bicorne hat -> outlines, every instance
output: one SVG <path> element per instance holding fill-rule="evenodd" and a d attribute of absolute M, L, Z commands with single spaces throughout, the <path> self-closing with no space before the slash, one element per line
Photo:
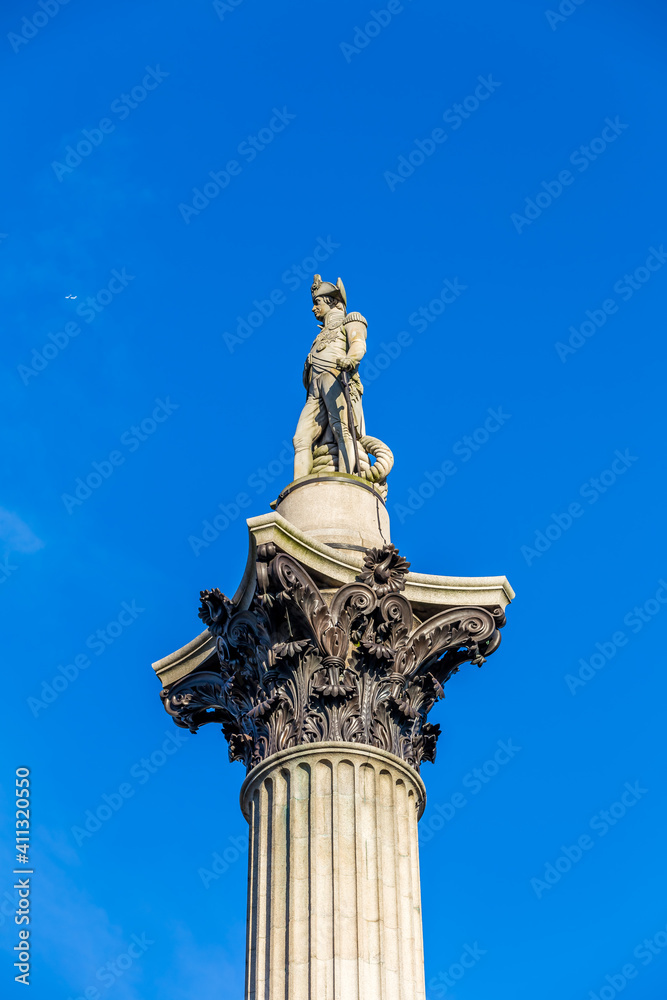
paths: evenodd
<path fill-rule="evenodd" d="M 321 275 L 317 274 L 314 277 L 314 281 L 311 287 L 311 294 L 313 301 L 319 296 L 333 296 L 339 298 L 346 308 L 347 302 L 346 293 L 341 277 L 338 278 L 336 285 L 322 280 Z"/>

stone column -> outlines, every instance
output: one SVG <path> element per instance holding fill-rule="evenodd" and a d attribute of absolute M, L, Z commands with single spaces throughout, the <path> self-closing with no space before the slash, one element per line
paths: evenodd
<path fill-rule="evenodd" d="M 220 723 L 232 759 L 247 769 L 241 800 L 250 829 L 246 1000 L 425 1000 L 417 835 L 417 822 L 426 802 L 419 768 L 435 759 L 440 726 L 429 721 L 429 713 L 444 694 L 444 685 L 466 664 L 481 666 L 498 648 L 512 590 L 505 578 L 453 578 L 416 574 L 391 543 L 372 488 L 338 475 L 291 485 L 280 495 L 277 512 L 250 520 L 249 564 L 232 601 L 217 589 L 201 591 L 200 617 L 208 629 L 186 646 L 153 665 L 163 684 L 162 703 L 177 725 L 195 732 L 203 725 Z M 347 503 L 349 530 L 338 515 Z M 280 512 L 304 521 L 304 531 Z"/>
<path fill-rule="evenodd" d="M 352 743 L 328 742 L 278 752 L 248 774 L 241 792 L 241 805 L 250 827 L 246 1000 L 425 1000 L 417 827 L 425 802 L 425 786 L 416 772 L 393 754 Z"/>

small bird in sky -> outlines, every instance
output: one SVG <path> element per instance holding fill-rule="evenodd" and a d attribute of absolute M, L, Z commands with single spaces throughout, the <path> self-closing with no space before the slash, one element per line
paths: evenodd
<path fill-rule="evenodd" d="M 67 299 L 75 299 L 79 296 L 69 294 L 64 297 Z"/>

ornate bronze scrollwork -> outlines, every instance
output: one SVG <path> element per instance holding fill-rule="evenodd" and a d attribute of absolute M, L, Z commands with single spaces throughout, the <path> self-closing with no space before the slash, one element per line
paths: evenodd
<path fill-rule="evenodd" d="M 479 665 L 497 648 L 505 616 L 500 608 L 452 607 L 417 625 L 410 604 L 402 593 L 409 565 L 392 545 L 368 552 L 358 581 L 341 587 L 327 601 L 303 565 L 271 544 L 258 548 L 257 587 L 249 610 L 241 611 L 218 590 L 202 591 L 200 616 L 215 637 L 220 672 L 195 672 L 161 692 L 166 709 L 178 725 L 194 732 L 206 722 L 221 722 L 232 760 L 240 760 L 250 769 L 278 750 L 320 741 L 344 740 L 378 747 L 392 752 L 418 770 L 423 760 L 434 761 L 440 727 L 426 721 L 435 702 L 444 696 L 443 685 L 466 659 Z"/>

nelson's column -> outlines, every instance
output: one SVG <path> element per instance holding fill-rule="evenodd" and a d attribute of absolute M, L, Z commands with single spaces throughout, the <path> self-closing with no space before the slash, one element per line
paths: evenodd
<path fill-rule="evenodd" d="M 425 1000 L 417 825 L 427 801 L 420 770 L 423 761 L 434 762 L 440 727 L 426 721 L 447 680 L 467 661 L 479 665 L 498 647 L 512 590 L 505 577 L 461 578 L 416 573 L 391 543 L 385 494 L 394 456 L 384 443 L 366 433 L 358 366 L 366 350 L 367 322 L 359 312 L 347 312 L 345 288 L 316 277 L 311 292 L 319 328 L 303 370 L 307 397 L 295 432 L 295 475 L 266 513 L 248 519 L 249 553 L 243 577 L 231 601 L 217 589 L 201 591 L 200 616 L 207 628 L 187 645 L 155 663 L 164 706 L 177 725 L 195 732 L 204 723 L 220 722 L 232 761 L 241 761 L 247 773 L 241 789 L 241 807 L 250 827 L 245 1000 Z"/>

